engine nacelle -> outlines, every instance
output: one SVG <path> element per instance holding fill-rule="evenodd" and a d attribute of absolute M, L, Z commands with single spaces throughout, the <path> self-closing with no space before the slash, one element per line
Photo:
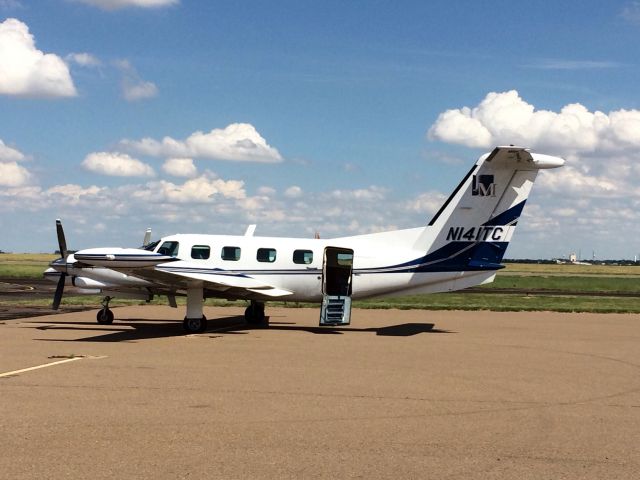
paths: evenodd
<path fill-rule="evenodd" d="M 116 286 L 102 282 L 86 277 L 73 277 L 73 285 L 80 288 L 87 289 L 102 289 L 111 287 L 112 288 Z"/>

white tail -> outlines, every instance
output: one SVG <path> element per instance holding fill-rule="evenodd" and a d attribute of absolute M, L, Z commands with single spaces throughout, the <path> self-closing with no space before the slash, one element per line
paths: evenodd
<path fill-rule="evenodd" d="M 476 163 L 430 222 L 418 239 L 414 248 L 427 252 L 423 264 L 435 266 L 441 271 L 493 270 L 498 268 L 514 231 L 539 170 L 562 166 L 565 162 L 562 158 L 530 153 L 526 148 L 512 147 L 496 147 L 491 153 L 483 155 Z"/>

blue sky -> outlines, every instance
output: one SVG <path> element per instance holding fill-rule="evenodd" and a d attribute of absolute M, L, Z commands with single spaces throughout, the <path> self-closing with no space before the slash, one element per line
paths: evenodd
<path fill-rule="evenodd" d="M 291 1 L 198 2 L 183 0 L 0 0 L 0 249 L 8 251 L 51 251 L 56 248 L 54 219 L 63 218 L 70 247 L 137 245 L 149 225 L 156 236 L 178 232 L 242 233 L 249 223 L 258 223 L 257 234 L 326 237 L 424 225 L 477 157 L 498 143 L 515 143 L 567 158 L 567 168 L 540 177 L 507 257 L 557 257 L 581 250 L 583 257 L 630 258 L 640 253 L 639 237 L 640 125 L 637 46 L 640 35 L 640 1 L 545 2 Z"/>

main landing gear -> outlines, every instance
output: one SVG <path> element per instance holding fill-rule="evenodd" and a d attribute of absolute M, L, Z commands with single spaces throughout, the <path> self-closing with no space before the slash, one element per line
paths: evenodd
<path fill-rule="evenodd" d="M 201 333 L 205 331 L 207 326 L 207 319 L 203 314 L 202 317 L 197 318 L 193 318 L 185 317 L 183 321 L 183 327 L 186 332 L 191 333 Z"/>
<path fill-rule="evenodd" d="M 194 287 L 187 290 L 187 313 L 183 321 L 183 328 L 188 333 L 203 333 L 207 327 L 207 320 L 203 313 L 203 294 L 202 287 Z M 262 302 L 252 301 L 245 311 L 245 320 L 249 325 L 268 328 L 269 323 L 265 313 L 265 304 Z M 106 295 L 101 302 L 103 308 L 97 312 L 96 319 L 99 324 L 108 325 L 113 323 L 114 319 L 114 314 L 109 308 L 109 303 L 112 297 Z"/>
<path fill-rule="evenodd" d="M 203 290 L 202 286 L 195 286 L 187 289 L 187 311 L 183 323 L 183 327 L 186 332 L 191 334 L 204 332 L 207 327 L 207 320 L 203 313 Z"/>
<path fill-rule="evenodd" d="M 98 311 L 96 318 L 98 323 L 106 325 L 112 324 L 114 320 L 114 316 L 113 312 L 109 308 L 109 303 L 112 298 L 108 296 L 103 298 L 101 303 L 103 307 L 102 309 Z"/>
<path fill-rule="evenodd" d="M 265 315 L 265 304 L 260 302 L 252 301 L 251 300 L 251 304 L 246 308 L 245 313 L 245 319 L 248 324 L 253 325 L 267 327 L 268 325 L 268 319 Z"/>

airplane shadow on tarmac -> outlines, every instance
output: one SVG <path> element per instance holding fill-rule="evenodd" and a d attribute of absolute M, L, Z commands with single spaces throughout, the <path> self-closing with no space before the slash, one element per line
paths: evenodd
<path fill-rule="evenodd" d="M 146 339 L 185 336 L 181 321 L 166 321 L 161 320 L 150 323 L 148 319 L 128 319 L 123 321 L 118 321 L 110 325 L 99 325 L 94 322 L 46 322 L 46 325 L 29 327 L 44 331 L 56 330 L 92 332 L 91 336 L 73 339 L 51 339 L 41 338 L 36 340 L 59 342 L 133 342 Z M 456 333 L 451 331 L 436 329 L 432 323 L 409 323 L 380 327 L 357 328 L 348 326 L 326 327 L 315 327 L 301 326 L 291 322 L 270 322 L 267 330 L 293 331 L 327 335 L 338 335 L 354 333 L 374 333 L 378 336 L 389 336 L 406 337 L 424 333 Z M 215 337 L 228 334 L 247 334 L 253 330 L 262 330 L 262 327 L 247 324 L 242 316 L 233 316 L 209 320 L 207 331 L 196 335 Z"/>

